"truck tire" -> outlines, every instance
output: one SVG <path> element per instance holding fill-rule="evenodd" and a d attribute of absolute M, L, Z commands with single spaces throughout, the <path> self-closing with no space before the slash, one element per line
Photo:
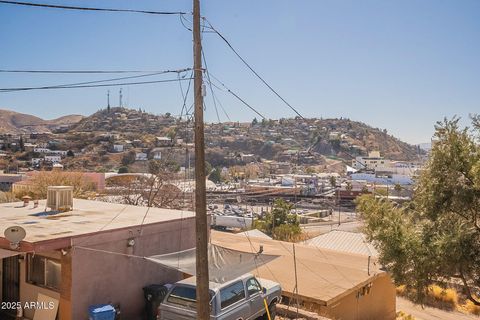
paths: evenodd
<path fill-rule="evenodd" d="M 276 316 L 276 302 L 274 301 L 275 302 L 271 302 L 268 308 L 271 320 L 274 320 Z M 266 313 L 261 317 L 258 319 L 265 320 L 269 320 L 267 313 Z"/>
<path fill-rule="evenodd" d="M 276 302 L 272 302 L 272 304 L 271 302 L 268 309 L 269 309 L 270 316 L 272 320 L 274 320 L 276 316 Z"/>

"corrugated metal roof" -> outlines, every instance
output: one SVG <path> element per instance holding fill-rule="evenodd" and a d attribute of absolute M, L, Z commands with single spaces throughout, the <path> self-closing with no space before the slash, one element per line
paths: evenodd
<path fill-rule="evenodd" d="M 315 247 L 343 252 L 351 253 L 375 257 L 378 257 L 378 251 L 369 243 L 368 243 L 364 234 L 360 233 L 349 232 L 337 230 L 334 230 L 327 233 L 308 240 L 304 243 L 307 245 L 315 246 Z"/>

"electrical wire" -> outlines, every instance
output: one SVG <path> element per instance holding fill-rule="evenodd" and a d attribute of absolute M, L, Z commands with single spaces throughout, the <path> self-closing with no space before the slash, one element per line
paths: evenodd
<path fill-rule="evenodd" d="M 185 24 L 184 20 L 188 21 L 187 22 L 189 21 L 182 16 L 184 15 L 179 15 L 179 18 L 181 23 L 184 28 L 191 32 L 193 32 L 193 30 Z"/>
<path fill-rule="evenodd" d="M 186 22 L 191 25 L 193 25 L 193 22 L 184 17 L 184 15 L 179 15 L 182 26 L 187 30 L 191 32 L 193 31 L 192 28 L 191 28 L 184 23 Z M 212 31 L 211 27 L 207 26 L 205 23 L 201 25 L 201 32 L 204 33 L 214 33 L 216 32 Z M 210 31 L 206 31 L 204 30 L 205 28 L 210 29 Z"/>
<path fill-rule="evenodd" d="M 304 119 L 304 117 L 289 103 L 275 90 L 264 80 L 238 52 L 231 44 L 219 31 L 215 29 L 209 21 L 204 17 L 202 17 L 208 24 L 210 27 L 210 29 L 220 37 L 234 53 L 253 74 L 265 84 L 276 96 L 280 99 L 292 110 L 301 118 Z"/>
<path fill-rule="evenodd" d="M 86 88 L 107 87 L 119 86 L 138 85 L 148 84 L 163 83 L 190 80 L 192 78 L 186 78 L 182 79 L 174 79 L 158 80 L 152 81 L 130 82 L 117 83 L 107 84 L 81 85 L 69 86 L 61 86 L 39 87 L 15 88 L 1 88 L 0 93 L 11 92 L 23 91 L 38 90 L 62 89 Z"/>
<path fill-rule="evenodd" d="M 223 106 L 223 105 L 219 99 L 217 97 L 214 90 L 213 92 L 212 90 L 212 95 L 213 99 L 215 99 L 221 108 L 225 115 L 228 120 L 231 121 L 231 119 L 226 111 L 226 110 Z"/>
<path fill-rule="evenodd" d="M 213 96 L 213 90 L 209 74 L 207 70 L 206 74 L 208 81 L 211 93 L 212 93 L 212 98 L 218 122 L 219 124 L 221 121 L 219 115 L 217 106 L 215 98 Z M 208 70 L 207 62 L 205 56 L 203 48 L 202 49 L 201 53 L 205 65 L 205 69 Z"/>
<path fill-rule="evenodd" d="M 151 73 L 142 75 L 122 77 L 107 79 L 90 81 L 86 82 L 73 83 L 60 85 L 49 86 L 45 86 L 45 87 L 52 88 L 60 87 L 73 86 L 77 86 L 82 85 L 99 83 L 106 82 L 121 80 L 131 79 L 138 78 L 154 76 L 169 73 L 175 73 L 179 74 L 186 71 L 190 70 L 192 69 L 182 69 L 178 70 L 168 70 Z M 17 88 L 13 88 L 10 90 L 17 90 Z M 42 88 L 44 87 L 40 87 L 38 88 Z M 0 89 L 0 91 L 2 90 L 4 89 Z M 6 89 L 4 90 L 8 90 L 10 89 Z"/>
<path fill-rule="evenodd" d="M 22 2 L 16 1 L 10 1 L 0 0 L 0 4 L 4 4 L 24 6 L 37 7 L 55 9 L 73 10 L 88 11 L 120 12 L 131 13 L 136 13 L 156 15 L 182 15 L 187 14 L 186 12 L 176 11 L 169 12 L 165 11 L 136 10 L 132 9 L 105 8 L 84 7 L 72 6 L 57 5 L 40 3 Z"/>
<path fill-rule="evenodd" d="M 258 115 L 263 119 L 266 119 L 266 117 L 264 116 L 258 111 L 244 100 L 234 92 L 227 87 L 223 82 L 219 81 L 216 77 L 212 75 L 212 77 L 224 87 L 224 89 L 221 88 L 212 82 L 211 81 L 207 81 L 210 82 L 208 83 L 220 90 L 228 92 L 236 98 L 246 106 Z M 206 71 L 209 73 L 211 72 Z"/>
<path fill-rule="evenodd" d="M 239 96 L 236 93 L 229 89 L 227 89 L 227 92 L 231 94 L 246 106 L 258 115 L 263 119 L 266 119 L 265 116 L 264 116 L 249 104 L 245 101 Z M 216 88 L 221 90 L 221 88 L 216 85 L 212 83 L 211 84 Z"/>
<path fill-rule="evenodd" d="M 179 83 L 183 102 L 181 111 L 180 116 L 181 119 L 183 116 L 183 112 L 184 110 L 187 111 L 186 108 L 186 101 L 188 97 L 189 92 L 191 87 L 191 81 L 193 77 L 193 70 L 190 75 L 190 79 L 188 83 L 187 89 L 184 95 L 183 88 L 180 80 Z"/>
<path fill-rule="evenodd" d="M 166 71 L 146 70 L 31 70 L 9 69 L 0 69 L 0 73 L 27 73 L 50 74 L 105 74 L 126 73 L 160 73 Z M 186 71 L 191 69 L 185 69 Z"/>

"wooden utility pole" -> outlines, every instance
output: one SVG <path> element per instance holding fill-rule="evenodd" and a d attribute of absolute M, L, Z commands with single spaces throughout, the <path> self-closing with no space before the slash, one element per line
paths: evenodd
<path fill-rule="evenodd" d="M 200 0 L 193 0 L 193 10 L 194 76 L 195 134 L 195 178 L 196 182 L 195 193 L 196 229 L 196 297 L 197 319 L 204 320 L 210 319 L 209 300 L 210 300 L 209 291 L 208 256 L 208 233 L 206 202 L 206 183 L 204 137 L 203 102 L 202 88 L 203 72 L 201 59 L 202 55 L 200 21 Z"/>

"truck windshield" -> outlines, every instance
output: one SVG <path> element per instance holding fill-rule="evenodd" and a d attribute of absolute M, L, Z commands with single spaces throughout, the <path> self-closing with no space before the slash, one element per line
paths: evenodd
<path fill-rule="evenodd" d="M 176 286 L 171 292 L 167 299 L 169 303 L 185 306 L 192 309 L 196 309 L 196 288 L 194 287 L 180 286 Z M 210 300 L 211 300 L 214 292 L 210 291 Z"/>
<path fill-rule="evenodd" d="M 196 308 L 196 289 L 193 287 L 188 287 L 178 286 L 173 289 L 169 296 L 167 300 L 168 302 L 181 305 L 186 306 L 190 308 Z"/>

